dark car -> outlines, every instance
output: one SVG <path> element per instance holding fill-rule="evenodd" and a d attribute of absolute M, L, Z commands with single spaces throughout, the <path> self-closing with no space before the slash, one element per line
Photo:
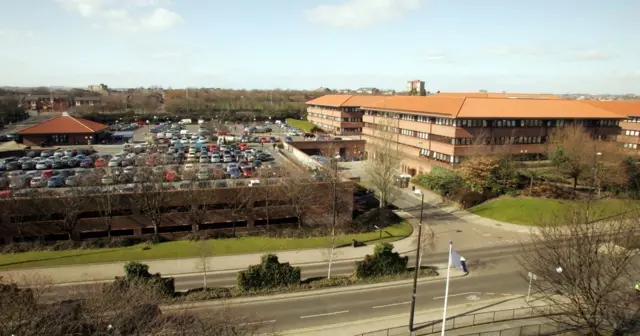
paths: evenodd
<path fill-rule="evenodd" d="M 22 164 L 19 162 L 15 161 L 11 161 L 11 162 L 6 163 L 6 170 L 8 171 L 19 170 L 22 168 Z"/>
<path fill-rule="evenodd" d="M 21 169 L 24 170 L 31 170 L 35 169 L 35 167 L 36 163 L 30 160 L 28 161 L 24 161 L 21 166 Z"/>
<path fill-rule="evenodd" d="M 79 167 L 84 168 L 89 168 L 93 167 L 93 162 L 90 160 L 84 160 L 80 162 Z"/>
<path fill-rule="evenodd" d="M 55 169 L 63 169 L 67 167 L 67 166 L 64 161 L 60 160 L 54 160 L 52 164 L 52 168 Z"/>

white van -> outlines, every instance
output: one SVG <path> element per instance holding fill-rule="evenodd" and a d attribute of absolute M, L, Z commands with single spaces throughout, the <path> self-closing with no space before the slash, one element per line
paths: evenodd
<path fill-rule="evenodd" d="M 204 119 L 199 119 L 197 123 L 199 124 L 197 125 L 201 125 L 205 123 Z"/>
<path fill-rule="evenodd" d="M 192 122 L 192 120 L 190 119 L 183 119 L 179 122 L 182 124 L 191 124 Z"/>

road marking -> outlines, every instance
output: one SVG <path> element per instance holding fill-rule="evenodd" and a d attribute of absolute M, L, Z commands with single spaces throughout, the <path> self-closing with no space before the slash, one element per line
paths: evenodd
<path fill-rule="evenodd" d="M 472 301 L 476 301 L 480 300 L 480 297 L 477 295 L 474 294 L 467 296 L 466 299 Z"/>
<path fill-rule="evenodd" d="M 500 294 L 503 296 L 513 296 L 510 294 Z"/>
<path fill-rule="evenodd" d="M 411 301 L 407 301 L 407 302 L 396 303 L 384 305 L 377 306 L 371 307 L 374 309 L 389 307 L 394 306 L 403 305 L 411 303 Z"/>
<path fill-rule="evenodd" d="M 277 321 L 275 320 L 270 320 L 266 321 L 261 321 L 245 323 L 241 324 L 242 325 L 250 325 L 267 324 L 274 323 Z"/>
<path fill-rule="evenodd" d="M 329 313 L 312 315 L 304 316 L 299 317 L 301 318 L 301 319 L 317 317 L 334 315 L 346 313 L 350 312 L 347 310 L 343 311 Z"/>
<path fill-rule="evenodd" d="M 466 295 L 477 294 L 482 294 L 479 292 L 465 292 L 467 293 L 451 294 L 447 296 L 449 297 L 453 297 Z M 437 297 L 432 298 L 435 300 L 439 299 L 443 299 L 446 297 L 444 296 L 441 296 Z"/>
<path fill-rule="evenodd" d="M 484 233 L 486 234 L 483 234 L 483 236 L 487 237 L 492 235 L 488 233 Z"/>
<path fill-rule="evenodd" d="M 494 295 L 497 293 L 484 293 L 487 295 Z"/>

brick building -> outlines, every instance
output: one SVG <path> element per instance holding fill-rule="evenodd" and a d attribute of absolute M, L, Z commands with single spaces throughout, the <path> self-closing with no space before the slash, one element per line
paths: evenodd
<path fill-rule="evenodd" d="M 15 133 L 22 137 L 22 142 L 28 146 L 40 146 L 43 144 L 47 146 L 58 145 L 81 145 L 94 144 L 100 141 L 105 133 L 109 129 L 107 125 L 102 124 L 81 118 L 72 117 L 65 113 L 62 115 L 21 130 Z"/>

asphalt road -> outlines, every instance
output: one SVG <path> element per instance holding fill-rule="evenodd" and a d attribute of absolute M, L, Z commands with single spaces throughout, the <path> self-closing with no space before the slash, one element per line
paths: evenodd
<path fill-rule="evenodd" d="M 470 271 L 491 271 L 496 269 L 499 262 L 513 262 L 514 256 L 521 250 L 521 246 L 504 246 L 502 247 L 491 247 L 467 250 L 462 249 L 457 251 L 467 259 L 468 264 Z M 101 285 L 102 284 L 80 284 L 78 285 L 68 285 L 54 286 L 50 288 L 44 293 L 43 298 L 63 297 L 67 298 L 71 297 L 76 293 L 82 292 Z M 209 287 L 236 286 L 236 280 L 237 272 L 232 271 L 230 272 L 224 272 L 212 273 L 207 275 L 207 284 Z M 201 274 L 175 276 L 175 282 L 176 290 L 182 291 L 203 286 L 203 275 Z M 318 277 L 323 277 L 327 275 L 327 263 L 322 264 L 300 265 L 303 279 Z M 343 261 L 341 262 L 335 262 L 332 267 L 332 274 L 338 276 L 351 274 L 354 269 L 354 261 Z M 434 253 L 423 255 L 423 266 L 441 264 L 447 264 L 448 253 Z M 409 257 L 409 266 L 415 265 L 415 258 L 412 251 Z"/>
<path fill-rule="evenodd" d="M 233 303 L 234 311 L 249 317 L 252 325 L 260 326 L 260 332 L 293 330 L 375 318 L 398 314 L 409 313 L 412 283 L 408 283 L 391 287 L 375 288 L 312 296 L 247 303 Z M 492 271 L 481 271 L 462 278 L 455 278 L 451 280 L 448 303 L 450 306 L 527 293 L 527 282 L 516 272 L 516 262 L 500 262 L 500 267 Z M 433 281 L 418 284 L 416 311 L 443 307 L 445 281 Z M 204 307 L 197 309 L 210 309 Z"/>

